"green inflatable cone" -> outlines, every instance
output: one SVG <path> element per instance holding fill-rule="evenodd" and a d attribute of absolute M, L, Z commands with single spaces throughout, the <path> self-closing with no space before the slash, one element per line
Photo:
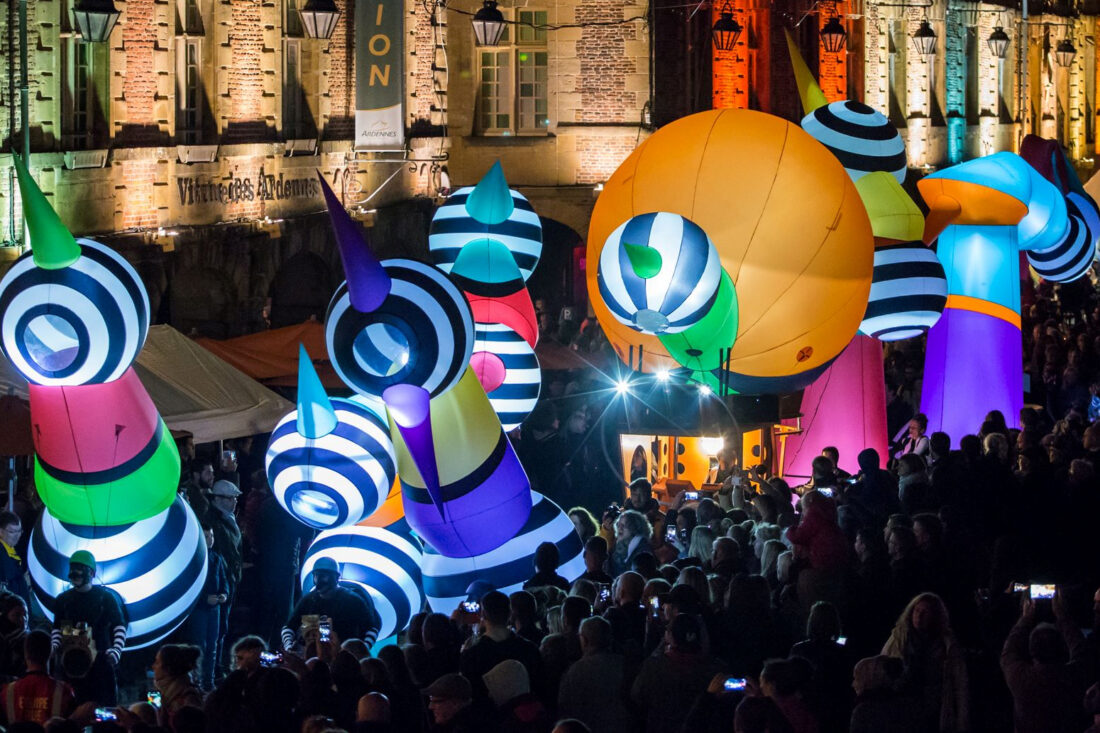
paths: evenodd
<path fill-rule="evenodd" d="M 24 161 L 17 155 L 13 155 L 22 201 L 22 206 L 32 250 L 32 256 L 36 266 L 45 269 L 60 269 L 72 265 L 81 255 L 81 251 L 73 236 L 62 222 L 29 172 Z"/>

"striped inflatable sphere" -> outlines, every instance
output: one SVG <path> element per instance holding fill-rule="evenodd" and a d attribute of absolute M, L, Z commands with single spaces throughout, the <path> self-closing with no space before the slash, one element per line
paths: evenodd
<path fill-rule="evenodd" d="M 722 266 L 718 253 L 707 234 L 696 224 L 677 214 L 658 212 L 633 216 L 609 235 L 600 254 L 597 275 L 597 282 L 600 294 L 611 313 L 617 320 L 635 330 L 653 334 L 671 334 L 684 331 L 700 321 L 710 311 L 718 295 Z"/>
<path fill-rule="evenodd" d="M 15 261 L 0 283 L 0 347 L 16 369 L 30 382 L 48 386 L 78 385 L 109 382 L 120 377 L 131 364 L 143 347 L 150 323 L 150 306 L 145 288 L 135 270 L 121 256 L 102 244 L 83 238 L 77 240 L 82 255 L 71 265 L 57 270 L 37 267 L 29 251 Z"/>
<path fill-rule="evenodd" d="M 518 334 L 506 325 L 476 323 L 475 328 L 475 341 L 471 364 L 505 432 L 509 432 L 520 425 L 535 407 L 541 390 L 541 370 L 533 348 Z"/>
<path fill-rule="evenodd" d="M 442 555 L 430 546 L 425 546 L 422 566 L 425 593 L 433 611 L 448 614 L 457 608 L 460 602 L 466 600 L 467 588 L 477 580 L 488 581 L 495 589 L 507 594 L 522 589 L 522 585 L 535 573 L 534 558 L 537 547 L 544 542 L 552 542 L 558 546 L 560 562 L 556 572 L 571 582 L 585 572 L 583 557 L 583 544 L 570 519 L 554 502 L 537 492 L 531 491 L 533 504 L 528 520 L 512 539 L 493 550 L 473 557 L 455 558 Z"/>
<path fill-rule="evenodd" d="M 391 291 L 378 309 L 369 313 L 358 312 L 351 304 L 346 281 L 338 288 L 330 303 L 326 316 L 326 343 L 334 369 L 346 384 L 361 395 L 380 398 L 387 387 L 397 384 L 410 384 L 422 387 L 434 397 L 450 389 L 461 377 L 469 360 L 473 345 L 473 322 L 470 308 L 462 293 L 443 273 L 428 265 L 406 259 L 390 259 L 382 263 L 392 282 Z"/>
<path fill-rule="evenodd" d="M 828 148 L 842 164 L 852 179 L 857 180 L 868 173 L 882 171 L 892 174 L 899 183 L 904 183 L 907 165 L 904 143 L 897 130 L 885 115 L 862 103 L 847 100 L 836 102 L 820 107 L 804 117 L 800 125 L 805 131 Z"/>
<path fill-rule="evenodd" d="M 525 282 L 538 263 L 542 249 L 542 228 L 540 220 L 529 201 L 517 191 L 510 190 L 514 208 L 512 213 L 505 221 L 495 225 L 487 225 L 477 221 L 466 211 L 466 200 L 475 187 L 463 187 L 454 192 L 436 211 L 429 230 L 429 248 L 432 260 L 443 272 L 449 273 L 461 250 L 467 243 L 479 239 L 489 238 L 501 243 L 510 251 Z"/>
<path fill-rule="evenodd" d="M 1076 194 L 1071 194 L 1065 198 L 1069 223 L 1064 239 L 1054 246 L 1047 249 L 1027 252 L 1028 262 L 1039 276 L 1051 282 L 1071 282 L 1084 276 L 1090 268 L 1096 252 L 1096 239 L 1099 232 L 1092 231 L 1085 216 L 1094 212 L 1091 203 Z"/>
<path fill-rule="evenodd" d="M 337 418 L 336 429 L 317 439 L 307 438 L 298 431 L 298 412 L 294 411 L 283 418 L 272 432 L 265 459 L 268 479 L 277 500 L 294 518 L 315 529 L 331 529 L 356 523 L 368 518 L 386 499 L 397 475 L 393 446 L 383 409 L 372 409 L 362 402 L 334 398 L 330 400 Z"/>
<path fill-rule="evenodd" d="M 947 278 L 943 267 L 933 250 L 918 242 L 882 246 L 875 249 L 873 277 L 867 309 L 859 332 L 883 341 L 901 340 L 918 336 L 927 331 L 937 322 L 945 307 L 947 296 Z"/>
<path fill-rule="evenodd" d="M 28 563 L 34 595 L 51 621 L 57 596 L 70 587 L 68 579 L 69 558 L 77 549 L 90 551 L 97 561 L 96 582 L 107 586 L 122 598 L 128 623 L 126 649 L 138 649 L 154 644 L 164 638 L 184 622 L 203 589 L 207 573 L 207 552 L 203 530 L 189 505 L 178 497 L 169 508 L 153 517 L 131 524 L 112 526 L 87 526 L 61 523 L 45 510 L 33 531 L 29 542 Z"/>
<path fill-rule="evenodd" d="M 311 544 L 303 560 L 300 580 L 303 592 L 308 592 L 314 585 L 312 570 L 319 558 L 328 557 L 337 562 L 341 569 L 341 583 L 353 583 L 369 593 L 381 618 L 381 628 L 377 638 L 382 639 L 405 630 L 413 614 L 421 610 L 424 604 L 421 576 L 422 551 L 419 544 L 411 535 L 374 527 L 353 526 L 322 532 Z"/>

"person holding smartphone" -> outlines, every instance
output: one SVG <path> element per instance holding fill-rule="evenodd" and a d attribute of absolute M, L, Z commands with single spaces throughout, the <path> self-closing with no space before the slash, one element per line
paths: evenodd
<path fill-rule="evenodd" d="M 1021 593 L 1021 616 L 1006 639 L 1001 656 L 1001 666 L 1007 685 L 1013 696 L 1015 730 L 1019 733 L 1059 733 L 1063 731 L 1076 733 L 1079 728 L 1080 702 L 1087 686 L 1086 645 L 1081 631 L 1068 615 L 1058 591 L 1049 601 L 1037 601 L 1030 592 Z M 1056 623 L 1038 623 L 1035 605 L 1040 602 L 1049 604 Z"/>
<path fill-rule="evenodd" d="M 161 703 L 158 709 L 158 724 L 174 731 L 174 716 L 180 709 L 189 706 L 202 708 L 203 703 L 203 695 L 192 683 L 192 673 L 197 671 L 202 652 L 197 646 L 180 644 L 165 644 L 159 648 L 154 658 L 152 666 L 154 684 L 161 697 Z"/>
<path fill-rule="evenodd" d="M 281 639 L 285 650 L 292 650 L 299 639 L 303 616 L 311 615 L 329 617 L 331 628 L 332 642 L 338 645 L 348 639 L 356 638 L 364 641 L 368 648 L 374 644 L 381 627 L 381 620 L 369 595 L 339 585 L 340 575 L 339 565 L 331 557 L 320 557 L 311 570 L 314 587 L 303 596 L 292 612 L 281 632 Z M 307 645 L 318 640 L 309 638 L 301 640 Z"/>

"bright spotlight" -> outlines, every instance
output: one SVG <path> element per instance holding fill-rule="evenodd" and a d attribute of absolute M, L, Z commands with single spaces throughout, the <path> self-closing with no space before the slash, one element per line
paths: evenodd
<path fill-rule="evenodd" d="M 698 388 L 701 396 L 709 396 L 712 391 L 708 385 L 704 384 L 700 384 Z"/>
<path fill-rule="evenodd" d="M 670 373 L 667 369 L 662 369 L 657 371 L 655 375 L 658 382 L 667 382 L 670 378 Z"/>
<path fill-rule="evenodd" d="M 723 450 L 724 446 L 724 437 L 701 437 L 699 440 L 700 447 L 706 455 L 715 456 Z"/>
<path fill-rule="evenodd" d="M 630 389 L 630 382 L 625 379 L 619 379 L 615 385 L 615 389 L 618 394 L 625 394 L 629 393 Z"/>

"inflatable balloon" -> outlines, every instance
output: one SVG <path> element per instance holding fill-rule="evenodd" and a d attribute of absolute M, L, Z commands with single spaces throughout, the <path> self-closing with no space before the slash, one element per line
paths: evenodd
<path fill-rule="evenodd" d="M 473 321 L 469 306 L 462 294 L 448 278 L 433 267 L 410 260 L 390 259 L 382 264 L 392 282 L 389 294 L 375 310 L 365 314 L 352 306 L 348 281 L 338 288 L 330 303 L 326 317 L 326 342 L 334 369 L 346 384 L 360 394 L 380 398 L 387 387 L 397 384 L 411 384 L 422 387 L 434 396 L 444 393 L 458 382 L 470 358 L 473 344 Z"/>
<path fill-rule="evenodd" d="M 531 507 L 531 494 L 528 479 L 474 371 L 468 368 L 456 388 L 430 400 L 430 415 L 399 425 L 403 410 L 386 399 L 390 417 L 390 431 L 395 447 L 407 521 L 420 538 L 441 552 L 454 557 L 467 557 L 484 553 L 506 542 L 525 522 Z M 423 455 L 430 447 L 432 455 Z"/>
<path fill-rule="evenodd" d="M 401 488 L 399 478 L 391 487 L 386 499 L 380 507 L 371 515 L 358 523 L 358 526 L 388 529 L 399 534 L 413 534 L 406 520 L 401 493 Z"/>
<path fill-rule="evenodd" d="M 150 317 L 147 293 L 136 271 L 119 255 L 102 244 L 83 238 L 78 241 L 80 255 L 72 265 L 55 269 L 46 269 L 37 265 L 32 252 L 26 253 L 15 262 L 0 282 L 0 346 L 15 368 L 31 383 L 52 386 L 67 386 L 108 382 L 119 378 L 130 366 L 145 343 Z"/>
<path fill-rule="evenodd" d="M 467 599 L 467 589 L 476 580 L 488 581 L 495 589 L 507 594 L 522 589 L 523 583 L 534 575 L 534 557 L 537 547 L 544 542 L 551 542 L 558 546 L 560 562 L 556 572 L 571 582 L 585 572 L 583 557 L 583 545 L 570 519 L 553 501 L 536 492 L 530 492 L 533 503 L 528 520 L 512 538 L 492 551 L 471 557 L 448 557 L 438 553 L 432 546 L 426 546 L 422 563 L 424 590 L 433 611 L 448 614 L 457 608 L 459 603 Z"/>
<path fill-rule="evenodd" d="M 502 220 L 489 214 L 476 213 L 484 218 L 488 218 L 494 223 L 487 223 L 477 218 L 467 205 L 476 187 L 463 187 L 454 192 L 435 213 L 429 232 L 429 247 L 433 261 L 443 272 L 450 272 L 460 252 L 468 243 L 488 238 L 500 243 L 511 253 L 524 281 L 528 279 L 538 262 L 542 248 L 542 227 L 538 216 L 527 199 L 517 191 L 507 189 L 502 173 L 493 173 L 500 170 L 498 161 L 477 188 L 484 184 L 485 198 L 507 199 L 507 203 L 495 201 L 497 209 L 504 211 L 510 203 L 510 213 Z"/>
<path fill-rule="evenodd" d="M 541 388 L 541 370 L 533 348 L 521 337 L 506 325 L 475 324 L 475 342 L 471 365 L 503 427 L 504 431 L 508 432 L 519 426 L 535 407 Z"/>
<path fill-rule="evenodd" d="M 722 270 L 716 250 L 704 231 L 690 220 L 676 214 L 657 212 L 638 215 L 625 222 L 612 232 L 602 250 L 598 266 L 597 281 L 604 303 L 618 321 L 638 331 L 657 334 L 680 332 L 699 322 L 713 306 L 718 293 Z"/>
<path fill-rule="evenodd" d="M 936 323 L 943 311 L 947 298 L 947 278 L 935 252 L 919 242 L 879 246 L 874 253 L 874 275 L 866 314 L 860 328 L 861 333 L 883 341 L 890 341 L 911 338 L 924 333 Z"/>
<path fill-rule="evenodd" d="M 127 369 L 120 378 L 109 383 L 64 387 L 29 386 L 29 398 L 35 450 L 35 485 L 45 505 L 58 520 L 83 525 L 124 524 L 146 519 L 166 510 L 175 499 L 180 472 L 180 461 L 175 442 L 133 369 Z"/>
<path fill-rule="evenodd" d="M 424 596 L 421 586 L 421 567 L 422 551 L 414 538 L 397 532 L 373 527 L 353 526 L 323 532 L 313 541 L 303 559 L 301 571 L 301 589 L 307 593 L 314 585 L 312 570 L 319 558 L 327 557 L 337 562 L 341 569 L 341 583 L 354 583 L 370 594 L 381 619 L 381 628 L 377 638 L 382 639 L 405 630 L 413 614 L 421 610 L 424 604 Z"/>
<path fill-rule="evenodd" d="M 889 173 L 900 183 L 904 183 L 907 167 L 904 143 L 897 129 L 884 114 L 860 102 L 845 100 L 819 107 L 805 116 L 801 123 L 801 128 L 824 145 L 841 163 L 854 181 L 871 172 L 884 171 Z"/>
<path fill-rule="evenodd" d="M 57 596 L 68 588 L 69 557 L 77 550 L 89 550 L 97 561 L 96 583 L 108 586 L 121 597 L 129 623 L 126 649 L 138 649 L 157 643 L 178 627 L 189 615 L 203 588 L 207 573 L 207 551 L 202 528 L 188 504 L 178 497 L 169 508 L 153 517 L 131 524 L 98 527 L 63 523 L 46 510 L 31 534 L 28 551 L 28 563 L 34 595 L 51 621 Z"/>
<path fill-rule="evenodd" d="M 299 431 L 299 409 L 282 418 L 273 431 L 266 454 L 267 475 L 275 498 L 294 518 L 315 529 L 330 529 L 356 523 L 370 516 L 385 500 L 396 478 L 396 464 L 383 406 L 379 403 L 373 410 L 362 402 L 333 398 L 330 405 L 337 422 L 332 430 L 313 439 Z"/>
<path fill-rule="evenodd" d="M 778 117 L 748 110 L 716 110 L 691 115 L 664 126 L 641 144 L 607 181 L 593 211 L 588 236 L 587 262 L 598 263 L 610 234 L 634 216 L 659 210 L 690 219 L 708 235 L 735 290 L 739 314 L 733 342 L 705 344 L 716 355 L 730 348 L 728 370 L 734 374 L 766 380 L 790 377 L 823 368 L 850 343 L 864 314 L 872 276 L 873 241 L 870 223 L 852 180 L 833 154 L 800 128 Z M 589 265 L 587 278 L 592 307 L 611 344 L 623 362 L 642 352 L 645 372 L 680 367 L 660 338 L 634 330 L 615 319 L 601 296 L 595 267 Z M 709 371 L 720 367 L 717 359 L 703 367 Z"/>

